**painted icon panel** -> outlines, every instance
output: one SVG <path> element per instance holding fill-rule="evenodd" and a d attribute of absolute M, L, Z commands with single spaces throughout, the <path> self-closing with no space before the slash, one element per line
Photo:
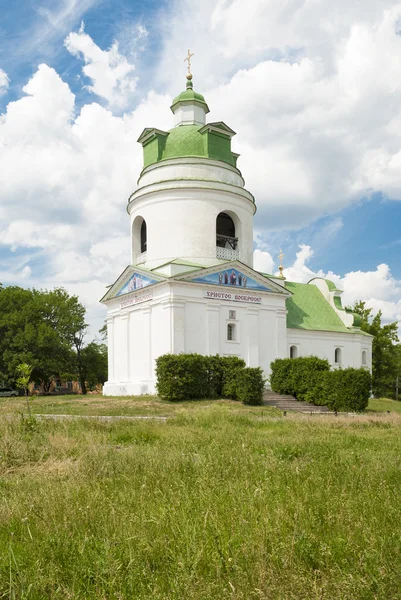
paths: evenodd
<path fill-rule="evenodd" d="M 209 274 L 201 277 L 195 278 L 191 281 L 202 283 L 240 288 L 269 291 L 273 291 L 273 290 L 241 272 L 236 269 L 229 269 Z"/>
<path fill-rule="evenodd" d="M 142 289 L 152 284 L 158 283 L 158 281 L 151 278 L 141 273 L 136 272 L 131 275 L 130 279 L 126 283 L 119 291 L 115 296 L 119 296 L 124 294 Z"/>

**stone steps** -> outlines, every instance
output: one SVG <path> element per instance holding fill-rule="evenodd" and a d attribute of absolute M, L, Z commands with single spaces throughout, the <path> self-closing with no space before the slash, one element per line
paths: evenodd
<path fill-rule="evenodd" d="M 277 394 L 271 390 L 265 390 L 263 397 L 263 405 L 275 407 L 283 411 L 288 411 L 312 413 L 331 413 L 327 406 L 318 406 L 305 402 L 301 402 L 290 396 Z"/>

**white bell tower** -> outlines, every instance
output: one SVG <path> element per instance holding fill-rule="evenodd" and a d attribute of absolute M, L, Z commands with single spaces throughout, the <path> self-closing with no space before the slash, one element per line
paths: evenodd
<path fill-rule="evenodd" d="M 193 90 L 192 75 L 188 72 L 186 90 L 174 99 L 171 108 L 175 118 L 175 127 L 168 131 L 148 127 L 144 130 L 138 140 L 143 146 L 144 166 L 138 181 L 138 187 L 129 198 L 127 210 L 131 218 L 132 264 L 152 269 L 176 259 L 190 261 L 207 267 L 228 260 L 239 260 L 252 268 L 253 252 L 253 216 L 256 211 L 254 196 L 244 188 L 245 183 L 240 171 L 236 166 L 238 155 L 231 151 L 231 139 L 236 133 L 223 122 L 205 123 L 209 108 L 203 96 Z"/>

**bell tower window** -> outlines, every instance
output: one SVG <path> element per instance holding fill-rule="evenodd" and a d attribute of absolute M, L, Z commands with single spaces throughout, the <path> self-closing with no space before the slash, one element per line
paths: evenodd
<path fill-rule="evenodd" d="M 222 212 L 217 216 L 216 225 L 216 246 L 223 248 L 230 248 L 235 250 L 237 246 L 238 240 L 235 236 L 235 227 L 233 219 L 226 213 Z"/>
<path fill-rule="evenodd" d="M 146 222 L 144 219 L 142 222 L 140 233 L 140 241 L 141 253 L 146 252 L 147 250 L 147 229 Z"/>

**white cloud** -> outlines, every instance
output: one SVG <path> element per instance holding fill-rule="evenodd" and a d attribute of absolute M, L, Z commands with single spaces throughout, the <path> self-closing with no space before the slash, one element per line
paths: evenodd
<path fill-rule="evenodd" d="M 233 141 L 233 148 L 240 153 L 239 165 L 260 208 L 255 221 L 259 229 L 301 228 L 320 216 L 334 212 L 377 191 L 401 200 L 401 122 L 399 108 L 401 101 L 401 37 L 399 33 L 401 6 L 392 0 L 367 0 L 361 5 L 343 0 L 337 2 L 297 0 L 279 3 L 274 0 L 238 0 L 204 1 L 200 7 L 187 0 L 180 0 L 167 21 L 169 30 L 163 30 L 164 48 L 158 77 L 174 93 L 185 83 L 177 68 L 189 38 L 194 52 L 193 67 L 195 89 L 204 93 L 212 112 L 212 120 L 224 120 L 239 134 Z"/>
<path fill-rule="evenodd" d="M 137 85 L 138 77 L 134 75 L 135 65 L 128 62 L 127 58 L 119 52 L 119 44 L 115 41 L 109 50 L 102 50 L 85 31 L 83 22 L 78 32 L 73 32 L 68 35 L 65 41 L 65 47 L 73 56 L 84 59 L 85 64 L 82 70 L 85 76 L 92 80 L 92 85 L 86 86 L 89 91 L 105 99 L 112 108 L 125 109 L 132 101 Z M 143 27 L 138 33 L 139 37 L 144 37 L 146 31 Z"/>
<path fill-rule="evenodd" d="M 238 132 L 232 148 L 242 154 L 238 162 L 258 205 L 257 222 L 259 251 L 255 252 L 255 266 L 270 273 L 275 266 L 263 233 L 276 228 L 299 228 L 325 213 L 334 212 L 376 190 L 395 198 L 401 198 L 401 119 L 398 112 L 401 101 L 401 37 L 397 33 L 401 7 L 392 0 L 367 0 L 363 3 L 295 0 L 280 3 L 275 0 L 205 0 L 201 4 L 182 0 L 170 4 L 172 12 L 158 22 L 163 50 L 155 81 L 171 95 L 184 87 L 185 66 L 183 61 L 190 38 L 195 52 L 193 67 L 195 88 L 204 93 L 211 109 L 210 121 L 224 120 Z M 137 76 L 133 62 L 134 48 L 115 44 L 103 51 L 83 29 L 69 34 L 64 43 L 71 54 L 84 60 L 83 72 L 90 81 L 89 91 L 108 102 L 109 111 L 95 102 L 84 105 L 77 115 L 74 94 L 54 69 L 42 64 L 24 88 L 25 96 L 9 104 L 4 115 L 0 116 L 0 159 L 3 173 L 0 191 L 0 244 L 40 254 L 44 268 L 39 277 L 31 259 L 29 284 L 41 287 L 64 284 L 70 291 L 81 293 L 98 316 L 97 302 L 105 283 L 111 283 L 130 260 L 128 246 L 129 219 L 125 211 L 126 199 L 133 190 L 142 165 L 141 147 L 135 141 L 145 125 L 168 129 L 173 125 L 169 107 L 171 98 L 150 91 L 134 110 L 121 115 L 136 94 Z M 379 266 L 374 272 L 331 275 L 346 288 L 350 302 L 360 294 L 372 304 L 377 301 L 389 314 L 398 314 L 399 283 Z M 43 13 L 49 28 L 59 33 L 63 26 L 63 9 L 69 19 L 82 4 L 69 0 L 56 11 Z M 303 280 L 315 275 L 306 264 L 313 251 L 305 245 L 288 273 Z M 147 33 L 144 21 L 134 35 L 141 51 Z M 337 218 L 322 235 L 333 236 L 343 223 Z M 21 278 L 25 262 L 10 277 Z M 40 43 L 40 34 L 31 44 Z"/>
<path fill-rule="evenodd" d="M 9 78 L 7 74 L 4 70 L 0 68 L 0 96 L 5 94 L 8 90 L 9 86 Z"/>
<path fill-rule="evenodd" d="M 21 271 L 21 277 L 22 279 L 26 279 L 30 277 L 32 272 L 32 271 L 29 265 L 25 265 Z"/>
<path fill-rule="evenodd" d="M 26 249 L 25 263 L 29 260 L 30 273 L 20 265 L 18 256 L 7 272 L 0 271 L 0 280 L 4 283 L 18 283 L 29 275 L 29 286 L 41 287 L 65 286 L 71 293 L 82 293 L 82 299 L 90 309 L 89 318 L 99 320 L 105 309 L 97 304 L 105 291 L 105 285 L 112 283 L 130 261 L 129 234 L 129 218 L 125 209 L 128 197 L 135 188 L 137 178 L 142 166 L 142 149 L 136 142 L 146 123 L 165 129 L 171 125 L 170 109 L 171 98 L 150 93 L 134 111 L 118 118 L 97 103 L 85 105 L 75 116 L 75 98 L 69 87 L 54 70 L 42 64 L 24 88 L 25 96 L 8 104 L 7 110 L 0 118 L 0 163 L 2 167 L 2 184 L 0 188 L 0 245 L 21 254 L 21 249 Z"/>
<path fill-rule="evenodd" d="M 325 273 L 320 270 L 315 272 L 308 267 L 307 263 L 313 255 L 313 249 L 307 245 L 301 245 L 293 265 L 283 271 L 287 280 L 306 283 L 314 277 L 323 277 L 332 280 L 338 288 L 343 290 L 342 301 L 344 306 L 350 306 L 361 300 L 366 302 L 367 307 L 372 308 L 375 315 L 381 309 L 384 321 L 401 321 L 401 281 L 394 279 L 388 264 L 379 264 L 374 271 L 351 271 L 342 276 L 332 272 Z"/>
<path fill-rule="evenodd" d="M 273 274 L 274 266 L 274 262 L 272 257 L 270 253 L 259 249 L 255 249 L 253 255 L 253 265 L 255 270 L 261 272 L 269 274 Z"/>

